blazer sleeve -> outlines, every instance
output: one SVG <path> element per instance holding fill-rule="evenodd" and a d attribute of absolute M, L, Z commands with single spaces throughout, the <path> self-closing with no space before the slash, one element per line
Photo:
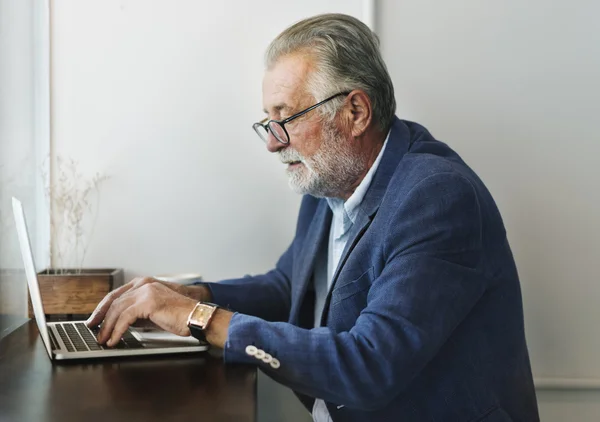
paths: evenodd
<path fill-rule="evenodd" d="M 337 333 L 326 327 L 303 329 L 284 322 L 268 322 L 262 319 L 237 313 L 232 317 L 224 352 L 225 362 L 257 363 L 271 377 L 298 392 L 339 405 L 364 410 L 374 410 L 383 407 L 405 390 L 409 384 L 429 362 L 483 294 L 485 287 L 478 266 L 482 256 L 481 235 L 482 220 L 477 196 L 471 182 L 453 172 L 434 174 L 422 180 L 395 204 L 388 230 L 382 237 L 385 263 L 380 273 L 376 275 L 368 291 L 367 304 L 350 330 Z M 278 369 L 247 354 L 245 348 L 251 344 L 277 358 L 280 364 Z"/>

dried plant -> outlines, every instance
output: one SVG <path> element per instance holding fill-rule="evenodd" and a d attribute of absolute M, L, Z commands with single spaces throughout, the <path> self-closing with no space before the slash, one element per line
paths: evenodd
<path fill-rule="evenodd" d="M 79 275 L 82 271 L 83 265 L 93 233 L 97 219 L 100 201 L 100 184 L 109 178 L 98 172 L 91 177 L 86 177 L 80 172 L 78 164 L 73 158 L 67 159 L 57 156 L 54 179 L 47 189 L 47 198 L 49 202 L 52 245 L 50 249 L 50 261 L 53 267 L 53 272 L 57 274 L 69 273 L 74 271 Z"/>

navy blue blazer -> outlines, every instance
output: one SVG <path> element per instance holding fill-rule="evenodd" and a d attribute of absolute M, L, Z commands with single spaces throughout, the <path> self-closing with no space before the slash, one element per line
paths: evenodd
<path fill-rule="evenodd" d="M 237 312 L 232 319 L 224 352 L 225 362 L 256 363 L 266 374 L 297 392 L 309 410 L 315 397 L 325 400 L 333 421 L 472 422 L 539 421 L 538 411 L 525 337 L 521 294 L 518 275 L 498 209 L 484 184 L 451 148 L 433 138 L 427 130 L 418 124 L 395 119 L 384 155 L 365 196 L 335 276 L 323 313 L 322 327 L 312 329 L 314 300 L 312 280 L 315 257 L 328 237 L 331 212 L 325 200 L 307 196 L 303 198 L 294 239 L 273 270 L 266 274 L 209 284 L 215 302 Z M 276 358 L 280 364 L 277 368 L 246 352 L 250 344 Z"/>

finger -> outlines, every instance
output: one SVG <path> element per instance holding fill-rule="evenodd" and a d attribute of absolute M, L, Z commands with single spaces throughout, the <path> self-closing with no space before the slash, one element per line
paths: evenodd
<path fill-rule="evenodd" d="M 86 322 L 87 327 L 94 327 L 101 323 L 104 318 L 106 313 L 110 307 L 113 302 L 126 292 L 136 287 L 137 287 L 137 283 L 141 278 L 135 278 L 128 283 L 118 288 L 106 295 L 103 299 L 97 306 Z"/>
<path fill-rule="evenodd" d="M 123 293 L 119 298 L 115 299 L 107 311 L 100 330 L 98 334 L 97 341 L 102 344 L 110 338 L 116 322 L 123 311 L 133 304 L 139 301 L 144 302 L 146 301 L 149 293 L 154 288 L 148 283 L 142 283 L 141 287 L 133 288 Z"/>
<path fill-rule="evenodd" d="M 135 302 L 135 289 L 130 292 L 128 292 L 113 302 L 106 314 L 97 337 L 98 343 L 103 344 L 111 337 L 115 325 L 121 313 Z"/>
<path fill-rule="evenodd" d="M 137 320 L 139 316 L 137 311 L 138 307 L 134 306 L 130 306 L 121 313 L 118 318 L 115 324 L 110 338 L 107 342 L 107 346 L 111 347 L 115 345 L 119 342 L 121 338 L 131 325 Z"/>
<path fill-rule="evenodd" d="M 113 302 L 121 296 L 121 295 L 134 287 L 132 283 L 127 284 L 122 286 L 106 295 L 103 299 L 98 305 L 86 322 L 87 327 L 92 327 L 97 326 L 101 322 L 102 322 L 108 310 L 111 306 Z"/>

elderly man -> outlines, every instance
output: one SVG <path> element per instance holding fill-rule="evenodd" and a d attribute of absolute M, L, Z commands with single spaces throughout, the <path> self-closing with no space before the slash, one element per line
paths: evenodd
<path fill-rule="evenodd" d="M 114 345 L 130 324 L 143 317 L 172 332 L 202 338 L 224 350 L 224 361 L 255 364 L 274 379 L 293 389 L 318 421 L 490 421 L 539 421 L 525 336 L 519 280 L 499 212 L 484 184 L 451 148 L 437 140 L 422 126 L 396 118 L 393 85 L 380 54 L 376 36 L 360 21 L 345 15 L 322 15 L 299 22 L 281 33 L 268 47 L 263 88 L 265 119 L 253 126 L 270 151 L 286 164 L 291 188 L 304 195 L 294 238 L 271 272 L 257 276 L 186 287 L 149 278 L 137 279 L 107 295 L 88 322 L 91 326 L 103 321 L 98 341 Z"/>

